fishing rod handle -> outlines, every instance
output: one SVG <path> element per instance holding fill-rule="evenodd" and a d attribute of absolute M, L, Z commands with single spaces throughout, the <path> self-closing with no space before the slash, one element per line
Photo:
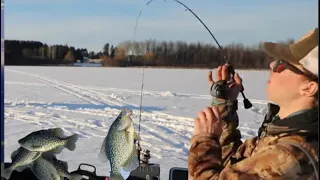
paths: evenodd
<path fill-rule="evenodd" d="M 252 107 L 252 103 L 248 100 L 250 99 L 245 98 L 247 97 L 245 96 L 243 90 L 244 92 L 244 87 L 245 86 L 241 85 L 242 87 L 240 92 L 243 98 L 243 101 L 245 109 L 248 109 Z M 234 79 L 235 72 L 234 67 L 230 64 L 229 63 L 228 70 L 228 71 L 230 75 L 230 81 L 232 82 L 236 81 Z"/>
<path fill-rule="evenodd" d="M 230 81 L 232 82 L 236 81 L 234 79 L 235 71 L 232 65 L 230 63 L 228 67 L 228 72 L 230 75 Z"/>

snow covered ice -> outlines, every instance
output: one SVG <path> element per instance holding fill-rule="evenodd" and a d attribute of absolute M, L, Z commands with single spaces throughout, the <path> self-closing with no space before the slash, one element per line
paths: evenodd
<path fill-rule="evenodd" d="M 5 66 L 5 162 L 11 162 L 10 154 L 19 147 L 18 140 L 33 131 L 50 128 L 60 127 L 69 135 L 75 133 L 80 134 L 75 151 L 64 150 L 57 158 L 68 162 L 70 172 L 77 169 L 80 163 L 88 163 L 97 167 L 97 175 L 109 176 L 109 165 L 98 161 L 98 155 L 101 144 L 111 124 L 123 108 L 128 108 L 134 111 L 132 117 L 137 131 L 138 129 L 142 68 L 113 68 L 91 67 L 23 67 Z M 199 111 L 210 104 L 211 100 L 207 78 L 208 70 L 172 69 L 152 69 L 146 68 L 145 73 L 141 127 L 142 148 L 151 150 L 151 163 L 160 163 L 161 171 L 161 179 L 168 179 L 169 170 L 173 167 L 187 167 L 187 162 L 189 146 L 189 142 L 193 132 L 193 120 Z M 262 122 L 267 109 L 267 103 L 265 90 L 268 77 L 268 71 L 239 70 L 239 73 L 243 80 L 246 96 L 254 106 L 248 110 L 244 109 L 241 95 L 239 95 L 239 108 L 238 112 L 240 121 L 239 128 L 242 132 L 243 140 L 257 135 L 258 128 Z"/>

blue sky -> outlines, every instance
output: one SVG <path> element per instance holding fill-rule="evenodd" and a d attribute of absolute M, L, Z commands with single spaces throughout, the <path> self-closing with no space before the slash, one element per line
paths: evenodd
<path fill-rule="evenodd" d="M 5 0 L 5 39 L 38 40 L 48 44 L 66 44 L 80 48 L 87 48 L 88 50 L 101 51 L 104 44 L 108 42 L 115 45 L 126 40 L 133 40 L 135 23 L 141 8 L 142 14 L 139 21 L 135 40 L 147 40 L 151 38 L 158 40 L 180 40 L 190 42 L 202 42 L 215 44 L 210 35 L 194 16 L 180 5 L 172 0 L 155 0 L 146 7 L 147 0 L 24 0 Z M 289 38 L 297 39 L 308 31 L 317 26 L 318 22 L 318 0 L 219 0 L 181 0 L 199 16 L 213 33 L 222 45 L 233 43 L 243 43 L 248 46 L 264 41 L 274 41 L 285 40 Z"/>

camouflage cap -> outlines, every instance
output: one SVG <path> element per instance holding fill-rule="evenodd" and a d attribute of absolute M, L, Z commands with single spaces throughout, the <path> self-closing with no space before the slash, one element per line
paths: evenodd
<path fill-rule="evenodd" d="M 291 44 L 287 45 L 270 42 L 266 42 L 263 44 L 264 50 L 265 52 L 273 58 L 278 60 L 280 59 L 285 60 L 299 67 L 299 66 L 305 69 L 318 77 L 318 28 L 315 28 L 299 40 Z"/>

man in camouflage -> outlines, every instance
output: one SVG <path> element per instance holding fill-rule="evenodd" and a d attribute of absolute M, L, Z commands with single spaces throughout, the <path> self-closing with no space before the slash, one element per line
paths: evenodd
<path fill-rule="evenodd" d="M 290 180 L 301 179 L 306 180 L 318 178 L 318 59 L 318 27 L 295 43 L 288 45 L 284 45 L 270 42 L 264 43 L 265 52 L 272 57 L 270 79 L 267 86 L 268 99 L 275 104 L 269 104 L 269 112 L 266 116 L 258 132 L 258 136 L 242 142 L 240 132 L 237 128 L 239 122 L 237 112 L 237 97 L 242 87 L 242 79 L 235 73 L 234 82 L 229 82 L 228 64 L 222 66 L 217 69 L 217 80 L 213 81 L 211 71 L 209 75 L 213 100 L 211 106 L 198 113 L 195 123 L 194 135 L 192 139 L 188 161 L 189 180 L 252 180 L 265 179 Z M 221 90 L 225 89 L 225 92 L 215 92 Z"/>

